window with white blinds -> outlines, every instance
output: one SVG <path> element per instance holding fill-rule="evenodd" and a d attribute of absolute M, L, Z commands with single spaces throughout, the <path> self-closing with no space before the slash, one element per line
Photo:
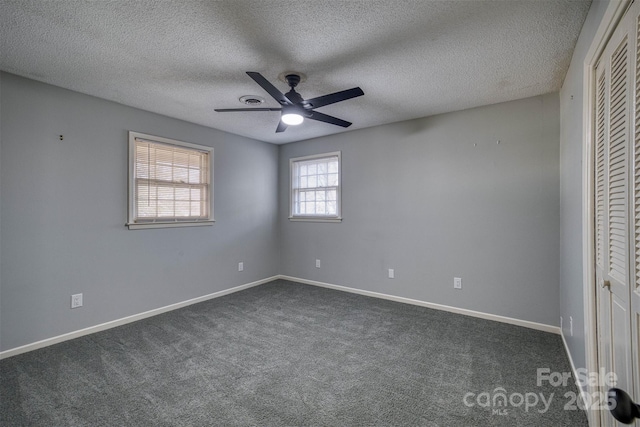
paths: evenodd
<path fill-rule="evenodd" d="M 291 189 L 290 199 L 291 203 L 290 219 L 298 220 L 341 221 L 340 195 L 341 191 L 340 163 L 341 159 L 341 152 L 335 152 L 290 159 Z"/>
<path fill-rule="evenodd" d="M 151 228 L 202 225 L 209 225 L 213 222 L 212 213 L 212 166 L 213 148 L 134 132 L 129 132 L 130 166 L 129 178 L 130 184 L 128 228 Z"/>

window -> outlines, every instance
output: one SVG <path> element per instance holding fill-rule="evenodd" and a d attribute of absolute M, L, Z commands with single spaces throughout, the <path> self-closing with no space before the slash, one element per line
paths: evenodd
<path fill-rule="evenodd" d="M 323 154 L 290 159 L 291 189 L 290 199 L 291 201 L 290 220 L 327 221 L 341 221 L 340 189 L 340 168 L 341 152 Z"/>
<path fill-rule="evenodd" d="M 127 225 L 130 229 L 209 225 L 213 224 L 212 187 L 213 148 L 129 131 L 129 220 Z"/>

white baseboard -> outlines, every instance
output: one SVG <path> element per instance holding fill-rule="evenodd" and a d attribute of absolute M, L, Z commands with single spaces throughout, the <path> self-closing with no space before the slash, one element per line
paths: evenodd
<path fill-rule="evenodd" d="M 588 396 L 588 388 L 587 384 L 580 385 L 578 382 L 578 376 L 576 368 L 567 342 L 564 335 L 564 331 L 561 329 L 560 333 L 565 350 L 570 363 L 572 374 L 576 385 L 579 391 L 583 397 L 586 393 Z M 588 421 L 588 425 L 595 425 L 595 421 L 591 419 L 597 411 L 587 409 L 583 409 Z"/>
<path fill-rule="evenodd" d="M 587 390 L 584 389 L 584 387 L 580 386 L 577 382 L 578 377 L 576 368 L 567 342 L 564 335 L 564 331 L 562 329 L 560 333 L 562 340 L 563 344 L 568 358 L 569 359 L 573 377 L 576 381 L 576 385 L 581 393 L 587 393 Z"/>
<path fill-rule="evenodd" d="M 0 352 L 0 360 L 76 338 L 133 322 L 208 300 L 226 295 L 260 285 L 277 279 L 281 279 L 306 284 L 342 291 L 414 305 L 500 322 L 562 335 L 559 327 L 518 319 L 486 313 L 450 306 L 386 294 L 315 281 L 283 275 L 277 275 L 271 277 L 184 301 L 104 323 L 39 341 Z M 575 375 L 575 369 L 563 336 L 563 341 Z"/>
<path fill-rule="evenodd" d="M 326 283 L 283 275 L 280 275 L 276 278 L 332 289 L 383 299 L 435 309 L 464 315 L 479 318 L 501 322 L 556 334 L 561 334 L 560 328 L 556 326 L 507 317 L 498 315 L 481 312 L 450 306 L 386 294 Z"/>
<path fill-rule="evenodd" d="M 14 348 L 0 352 L 0 360 L 13 356 L 31 351 L 76 338 L 133 322 L 174 310 L 187 306 L 247 289 L 253 287 L 278 279 L 278 275 L 263 279 L 206 295 L 166 306 L 111 321 L 79 330 L 57 336 Z"/>

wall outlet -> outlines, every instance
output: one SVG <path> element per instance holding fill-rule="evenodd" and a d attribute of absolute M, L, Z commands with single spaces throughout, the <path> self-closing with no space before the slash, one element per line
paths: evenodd
<path fill-rule="evenodd" d="M 240 272 L 244 270 L 244 264 L 243 262 L 239 262 L 238 265 L 238 271 Z"/>
<path fill-rule="evenodd" d="M 71 296 L 71 309 L 81 307 L 83 304 L 83 294 L 81 293 L 79 294 L 75 294 Z"/>
<path fill-rule="evenodd" d="M 388 278 L 393 279 L 395 278 L 395 274 L 394 269 L 388 269 Z"/>
<path fill-rule="evenodd" d="M 570 326 L 569 324 L 570 332 L 570 336 L 573 336 L 573 320 L 571 315 L 569 319 L 570 321 Z"/>
<path fill-rule="evenodd" d="M 321 261 L 318 259 L 316 259 L 315 264 L 316 268 L 320 268 L 321 266 Z"/>
<path fill-rule="evenodd" d="M 454 277 L 454 288 L 457 289 L 462 289 L 462 279 L 457 277 Z"/>

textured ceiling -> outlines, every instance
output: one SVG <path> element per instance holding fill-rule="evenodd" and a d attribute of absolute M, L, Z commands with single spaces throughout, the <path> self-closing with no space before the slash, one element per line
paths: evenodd
<path fill-rule="evenodd" d="M 308 79 L 296 89 L 307 99 L 360 85 L 366 95 L 322 108 L 318 111 L 353 122 L 350 130 L 559 91 L 570 61 L 574 46 L 591 1 L 552 0 L 504 1 L 303 0 L 291 1 L 238 0 L 226 1 L 153 0 L 119 1 L 39 0 L 0 0 L 0 69 L 62 87 L 177 118 L 272 143 L 285 143 L 345 131 L 339 127 L 309 120 L 276 135 L 279 112 L 215 113 L 214 108 L 243 108 L 238 99 L 242 95 L 260 95 L 268 101 L 262 106 L 279 107 L 278 103 L 244 73 L 257 70 L 284 93 L 289 88 L 277 79 L 281 72 L 293 70 L 305 73 Z"/>

